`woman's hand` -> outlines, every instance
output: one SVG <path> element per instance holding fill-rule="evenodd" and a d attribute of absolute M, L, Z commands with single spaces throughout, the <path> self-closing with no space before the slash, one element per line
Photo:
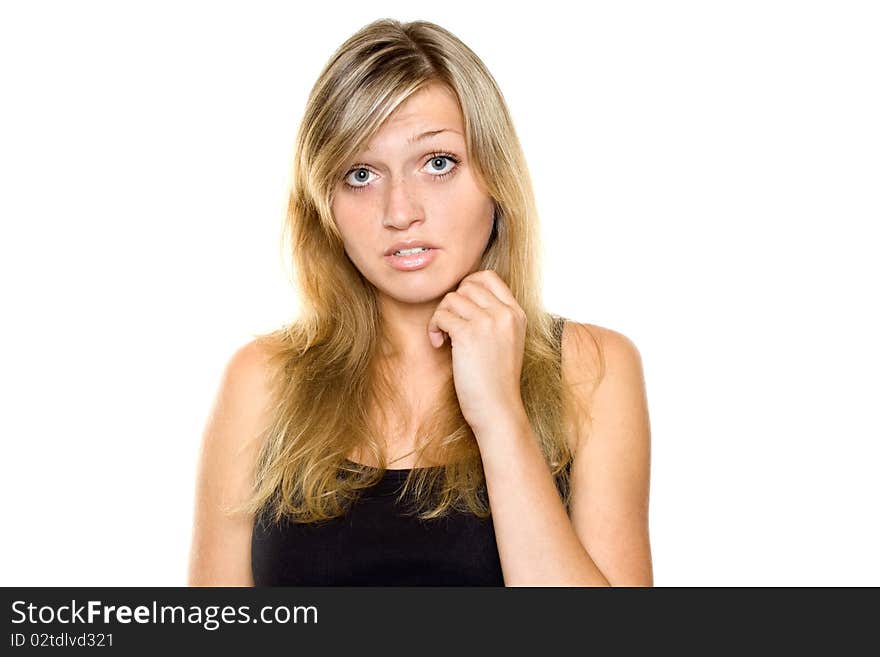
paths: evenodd
<path fill-rule="evenodd" d="M 462 414 L 477 436 L 507 417 L 523 413 L 520 384 L 526 329 L 526 316 L 507 286 L 493 270 L 483 270 L 472 273 L 462 280 L 456 291 L 447 293 L 438 306 L 428 324 L 429 339 L 434 347 L 440 348 L 448 335 L 452 349 L 454 383 Z"/>

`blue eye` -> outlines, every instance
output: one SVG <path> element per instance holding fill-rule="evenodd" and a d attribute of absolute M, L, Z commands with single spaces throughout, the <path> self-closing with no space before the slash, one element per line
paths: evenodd
<path fill-rule="evenodd" d="M 440 162 L 442 167 L 443 160 L 446 160 L 457 164 L 456 160 L 449 156 L 438 155 L 432 157 L 429 164 L 433 165 L 438 162 Z M 442 177 L 446 175 L 450 172 L 448 171 L 441 174 Z"/>
<path fill-rule="evenodd" d="M 361 167 L 360 168 L 354 169 L 349 173 L 354 173 L 360 175 L 358 176 L 362 176 L 365 174 L 369 175 L 370 171 L 368 169 Z M 353 186 L 349 184 L 350 187 L 356 187 L 354 186 Z M 360 179 L 363 181 L 363 178 Z M 347 181 L 346 184 L 348 184 Z M 359 187 L 361 186 L 356 186 Z"/>
<path fill-rule="evenodd" d="M 347 172 L 343 177 L 343 181 L 347 188 L 358 191 L 364 189 L 369 186 L 368 175 L 372 172 L 364 165 L 356 165 Z M 454 174 L 458 169 L 459 159 L 451 154 L 438 152 L 429 154 L 429 158 L 426 163 L 433 165 L 444 160 L 448 160 L 456 165 L 447 171 L 436 175 L 432 174 L 430 175 L 436 182 Z M 354 173 L 358 179 L 366 184 L 358 184 L 354 185 L 348 182 L 348 177 Z"/>

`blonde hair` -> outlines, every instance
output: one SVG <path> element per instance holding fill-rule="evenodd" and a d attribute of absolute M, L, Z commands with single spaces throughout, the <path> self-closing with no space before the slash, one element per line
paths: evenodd
<path fill-rule="evenodd" d="M 300 307 L 297 318 L 278 330 L 255 336 L 268 355 L 271 390 L 270 419 L 263 431 L 250 498 L 236 509 L 278 520 L 286 516 L 301 522 L 315 522 L 343 515 L 362 489 L 379 482 L 387 465 L 369 408 L 377 408 L 383 419 L 390 407 L 404 413 L 390 372 L 379 363 L 387 343 L 374 289 L 346 256 L 331 210 L 334 189 L 348 160 L 371 138 L 394 109 L 428 83 L 442 82 L 457 96 L 464 119 L 468 161 L 496 204 L 496 224 L 478 269 L 493 269 L 508 286 L 528 318 L 521 379 L 521 394 L 526 413 L 566 505 L 570 497 L 568 467 L 572 459 L 566 432 L 572 431 L 571 412 L 579 404 L 563 382 L 554 316 L 542 308 L 538 218 L 526 162 L 503 96 L 483 62 L 452 33 L 430 22 L 383 19 L 368 24 L 345 41 L 330 58 L 312 89 L 297 136 L 283 243 L 292 259 Z M 414 512 L 424 519 L 439 517 L 454 509 L 487 518 L 490 514 L 481 457 L 473 432 L 462 416 L 450 375 L 431 414 L 419 424 L 416 435 L 425 437 L 416 454 L 426 460 L 433 453 L 435 466 L 411 469 L 399 500 L 411 492 Z M 372 453 L 379 468 L 360 468 L 346 458 L 354 448 Z"/>

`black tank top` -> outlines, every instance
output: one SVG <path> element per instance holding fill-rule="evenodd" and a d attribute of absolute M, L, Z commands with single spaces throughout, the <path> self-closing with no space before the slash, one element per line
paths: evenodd
<path fill-rule="evenodd" d="M 383 477 L 376 485 L 363 490 L 344 516 L 315 524 L 297 523 L 284 518 L 279 524 L 271 523 L 262 513 L 255 517 L 251 548 L 252 573 L 255 586 L 504 586 L 503 578 L 492 518 L 481 519 L 472 514 L 451 510 L 447 516 L 430 520 L 420 520 L 414 515 L 403 513 L 396 498 L 410 469 L 386 469 Z M 560 346 L 564 319 L 554 315 L 557 336 Z"/>

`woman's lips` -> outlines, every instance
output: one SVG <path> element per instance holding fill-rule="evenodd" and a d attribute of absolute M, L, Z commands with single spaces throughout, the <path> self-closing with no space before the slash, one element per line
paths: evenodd
<path fill-rule="evenodd" d="M 401 271 L 411 271 L 420 269 L 425 267 L 435 259 L 438 249 L 431 248 L 426 251 L 414 254 L 397 256 L 393 255 L 383 256 L 386 261 L 394 268 Z"/>

